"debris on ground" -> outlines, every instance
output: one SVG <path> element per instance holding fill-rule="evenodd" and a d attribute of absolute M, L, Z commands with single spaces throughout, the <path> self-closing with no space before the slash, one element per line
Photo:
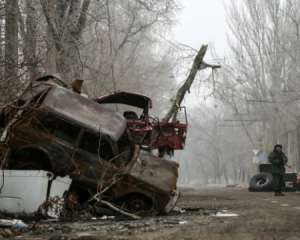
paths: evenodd
<path fill-rule="evenodd" d="M 29 238 L 36 236 L 47 236 L 54 239 L 62 239 L 67 235 L 72 237 L 65 239 L 78 239 L 73 236 L 94 236 L 99 232 L 104 235 L 113 233 L 116 234 L 124 234 L 128 235 L 136 233 L 136 232 L 151 233 L 164 229 L 173 229 L 177 227 L 186 225 L 192 222 L 194 217 L 198 216 L 209 217 L 209 215 L 214 213 L 219 210 L 213 209 L 192 208 L 187 210 L 183 209 L 185 213 L 180 213 L 176 211 L 171 211 L 168 215 L 162 216 L 153 216 L 142 218 L 137 221 L 131 218 L 120 215 L 118 216 L 107 216 L 87 218 L 80 218 L 70 221 L 53 221 L 45 220 L 33 222 L 30 226 L 29 230 L 25 237 Z"/>
<path fill-rule="evenodd" d="M 63 212 L 65 204 L 64 198 L 57 196 L 55 197 L 51 197 L 47 200 L 40 206 L 38 210 L 38 214 L 47 218 L 59 219 L 61 216 Z"/>
<path fill-rule="evenodd" d="M 220 217 L 238 217 L 239 215 L 235 213 L 230 212 L 227 210 L 222 210 L 218 212 L 213 216 Z"/>
<path fill-rule="evenodd" d="M 23 222 L 22 220 L 16 219 L 0 219 L 0 237 L 4 237 L 6 238 L 16 236 L 21 234 L 28 230 L 28 225 Z"/>
<path fill-rule="evenodd" d="M 14 220 L 0 219 L 0 227 L 9 227 L 17 229 L 24 229 L 28 227 L 27 223 L 26 225 L 22 220 L 12 219 Z"/>

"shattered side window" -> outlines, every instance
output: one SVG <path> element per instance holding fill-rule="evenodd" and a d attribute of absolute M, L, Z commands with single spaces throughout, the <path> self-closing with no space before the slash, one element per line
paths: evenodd
<path fill-rule="evenodd" d="M 100 136 L 88 132 L 84 132 L 84 133 L 81 139 L 79 147 L 83 150 L 96 155 L 100 154 L 100 157 L 103 159 L 108 160 L 112 158 L 113 157 L 113 153 L 112 148 L 110 144 L 106 139 L 102 138 L 100 138 Z"/>
<path fill-rule="evenodd" d="M 72 144 L 75 144 L 80 131 L 80 128 L 61 119 L 52 117 L 48 115 L 48 116 L 43 119 L 40 123 L 44 129 L 58 138 Z"/>

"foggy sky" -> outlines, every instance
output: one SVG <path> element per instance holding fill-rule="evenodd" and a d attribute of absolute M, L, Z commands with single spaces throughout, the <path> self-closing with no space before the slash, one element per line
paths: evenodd
<path fill-rule="evenodd" d="M 224 0 L 180 0 L 180 3 L 183 9 L 178 13 L 177 20 L 177 25 L 174 32 L 176 41 L 189 45 L 197 49 L 203 44 L 209 44 L 211 47 L 213 44 L 219 57 L 223 57 L 225 52 L 226 46 L 226 25 L 225 18 L 226 12 L 224 6 Z"/>

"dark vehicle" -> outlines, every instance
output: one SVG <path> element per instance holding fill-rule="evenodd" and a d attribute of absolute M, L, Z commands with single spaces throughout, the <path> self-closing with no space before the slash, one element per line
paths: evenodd
<path fill-rule="evenodd" d="M 258 168 L 259 168 L 259 173 L 254 175 L 250 180 L 249 185 L 249 191 L 258 192 L 266 192 L 273 191 L 273 184 L 272 169 L 272 165 L 270 164 L 260 164 Z M 285 191 L 296 191 L 300 190 L 300 182 L 297 178 L 297 173 L 285 173 L 284 177 L 285 185 Z M 299 172 L 298 176 L 300 176 Z"/>
<path fill-rule="evenodd" d="M 48 76 L 48 78 L 39 79 L 31 85 L 14 105 L 3 110 L 1 114 L 1 122 L 3 129 L 1 140 L 2 159 L 1 169 L 44 170 L 52 172 L 55 176 L 64 176 L 68 175 L 73 179 L 70 193 L 78 196 L 80 202 L 85 202 L 91 195 L 101 192 L 103 198 L 120 205 L 131 211 L 155 210 L 159 212 L 169 212 L 174 206 L 178 197 L 176 185 L 178 174 L 178 164 L 172 161 L 168 161 L 149 154 L 141 154 L 139 146 L 130 140 L 127 130 L 126 120 L 123 116 L 98 104 L 98 103 L 73 92 L 55 78 Z"/>
<path fill-rule="evenodd" d="M 185 144 L 187 128 L 187 121 L 186 112 L 185 108 L 180 108 L 184 111 L 185 117 L 185 122 L 183 123 L 178 121 L 170 122 L 159 121 L 159 119 L 150 116 L 149 111 L 152 106 L 152 102 L 150 98 L 140 94 L 125 92 L 118 92 L 113 94 L 101 97 L 95 99 L 96 102 L 100 104 L 121 104 L 126 105 L 130 107 L 134 107 L 143 110 L 139 114 L 135 111 L 129 110 L 124 111 L 123 114 L 127 121 L 128 128 L 135 142 L 143 147 L 150 149 L 158 149 L 164 152 L 172 152 L 175 150 L 179 150 L 184 148 Z"/>

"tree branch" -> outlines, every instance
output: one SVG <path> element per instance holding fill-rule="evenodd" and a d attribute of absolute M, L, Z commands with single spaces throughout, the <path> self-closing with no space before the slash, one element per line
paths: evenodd
<path fill-rule="evenodd" d="M 46 0 L 40 0 L 40 2 L 42 6 L 43 11 L 48 25 L 53 37 L 54 42 L 56 47 L 56 49 L 60 50 L 61 48 L 60 43 L 59 45 L 60 39 L 60 38 L 58 30 L 54 20 L 54 16 L 50 16 L 50 12 L 48 8 L 48 1 Z"/>
<path fill-rule="evenodd" d="M 142 218 L 134 214 L 130 213 L 127 212 L 115 206 L 109 202 L 104 200 L 99 200 L 99 202 L 107 206 L 113 210 L 121 214 L 136 220 L 138 220 Z"/>
<path fill-rule="evenodd" d="M 76 34 L 75 32 L 77 39 L 81 34 L 86 24 L 87 16 L 87 14 L 91 0 L 84 0 L 84 1 L 81 8 L 81 12 L 78 20 L 77 26 L 76 30 L 77 28 Z"/>
<path fill-rule="evenodd" d="M 182 86 L 181 86 L 177 92 L 175 101 L 173 103 L 170 109 L 167 113 L 163 119 L 163 121 L 168 122 L 169 122 L 172 117 L 176 117 L 179 108 L 183 100 L 186 93 L 186 92 L 190 92 L 190 89 L 193 83 L 197 73 L 201 68 L 201 66 L 203 70 L 203 59 L 207 51 L 208 45 L 202 45 L 195 58 L 190 72 L 186 80 Z"/>

